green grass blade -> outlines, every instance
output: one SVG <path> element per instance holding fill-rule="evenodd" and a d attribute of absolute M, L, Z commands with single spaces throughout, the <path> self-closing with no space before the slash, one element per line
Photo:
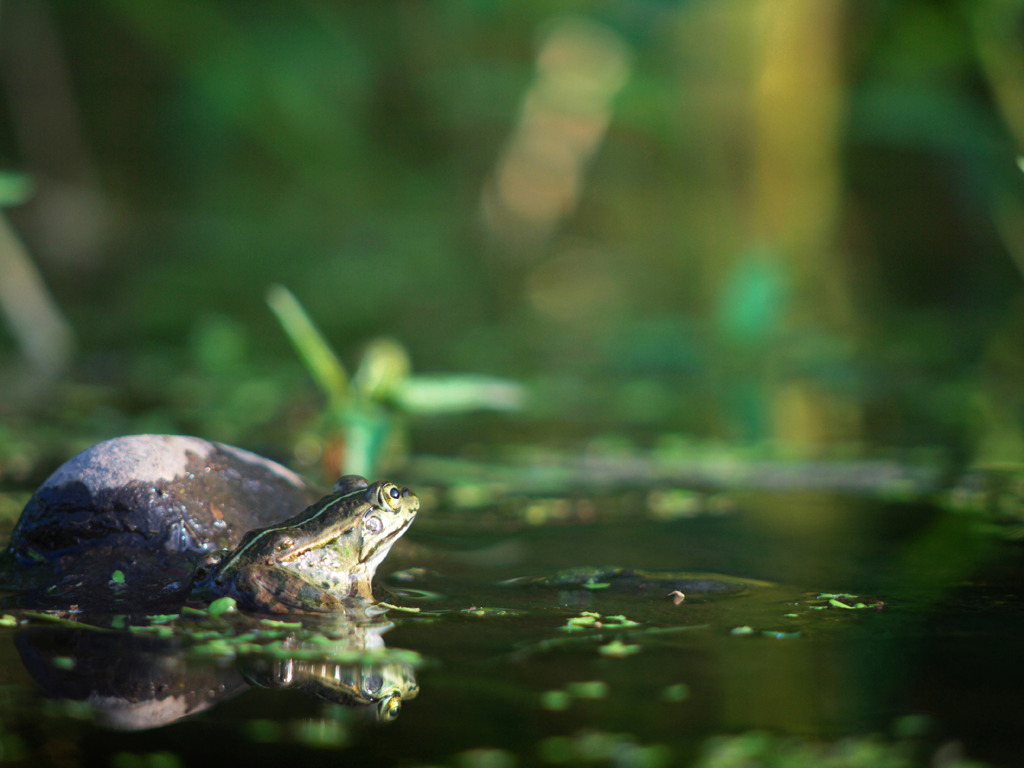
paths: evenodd
<path fill-rule="evenodd" d="M 266 300 L 310 374 L 320 388 L 324 391 L 335 406 L 345 402 L 349 397 L 348 376 L 343 365 L 297 299 L 288 289 L 280 285 L 273 285 L 268 289 Z"/>

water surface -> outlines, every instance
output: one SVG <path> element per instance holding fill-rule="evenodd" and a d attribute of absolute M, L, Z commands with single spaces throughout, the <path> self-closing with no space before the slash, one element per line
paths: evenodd
<path fill-rule="evenodd" d="M 857 737 L 923 765 L 937 749 L 951 750 L 998 765 L 1013 765 L 1024 714 L 1018 630 L 1024 622 L 1020 599 L 1019 552 L 966 515 L 944 512 L 926 502 L 898 503 L 818 491 L 736 493 L 716 513 L 658 521 L 644 511 L 651 500 L 643 491 L 623 489 L 569 503 L 586 514 L 548 521 L 437 507 L 427 511 L 384 567 L 380 597 L 420 612 L 391 611 L 379 620 L 391 624 L 356 644 L 414 651 L 402 709 L 391 722 L 379 723 L 373 706 L 325 700 L 324 692 L 281 685 L 280 669 L 243 654 L 185 661 L 160 645 L 115 651 L 122 664 L 105 663 L 104 643 L 34 620 L 0 634 L 4 754 L 59 764 L 122 765 L 129 754 L 189 763 L 207 760 L 375 765 L 526 765 L 589 761 L 598 765 L 687 765 L 702 760 L 722 736 L 762 731 L 836 749 Z M 124 731 L 95 723 L 96 712 L 74 702 L 116 685 L 118 675 L 135 676 L 135 699 L 165 695 L 173 685 L 191 686 L 210 701 L 199 712 L 158 727 Z M 610 578 L 606 571 L 553 585 L 550 577 L 568 568 L 608 566 L 644 570 L 642 576 Z M 144 673 L 125 669 L 134 653 L 150 662 Z"/>

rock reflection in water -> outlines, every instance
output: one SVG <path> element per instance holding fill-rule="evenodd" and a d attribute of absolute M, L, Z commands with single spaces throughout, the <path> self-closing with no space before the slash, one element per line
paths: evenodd
<path fill-rule="evenodd" d="M 291 623 L 269 622 L 238 614 L 229 626 L 221 621 L 218 650 L 228 649 L 225 663 L 214 663 L 204 657 L 210 627 L 201 616 L 194 627 L 189 619 L 178 619 L 173 637 L 159 637 L 140 631 L 119 631 L 80 620 L 81 626 L 31 626 L 21 631 L 14 640 L 23 664 L 49 698 L 86 703 L 96 724 L 119 730 L 140 730 L 164 726 L 230 699 L 251 686 L 282 690 L 300 690 L 325 700 L 363 711 L 371 720 L 392 721 L 399 713 L 403 702 L 419 694 L 413 664 L 400 649 L 387 649 L 381 635 L 393 626 L 377 606 L 362 603 L 348 613 L 325 618 L 296 617 Z"/>

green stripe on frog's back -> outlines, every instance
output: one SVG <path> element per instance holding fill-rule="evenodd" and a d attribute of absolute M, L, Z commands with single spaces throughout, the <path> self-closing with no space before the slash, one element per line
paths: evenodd
<path fill-rule="evenodd" d="M 314 522 L 335 508 L 338 504 L 366 494 L 367 488 L 359 488 L 339 496 L 333 495 L 328 495 L 319 503 L 312 505 L 299 515 L 282 522 L 278 525 L 265 528 L 259 531 L 257 535 L 233 552 L 218 568 L 218 572 L 224 572 L 247 553 L 250 548 L 267 536 L 286 529 L 302 528 Z"/>

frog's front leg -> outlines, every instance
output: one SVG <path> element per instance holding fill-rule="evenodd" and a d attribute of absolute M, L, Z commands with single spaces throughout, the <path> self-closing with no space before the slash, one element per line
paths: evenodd
<path fill-rule="evenodd" d="M 357 597 L 368 602 L 373 602 L 372 586 L 370 579 L 353 579 L 352 585 L 352 589 L 350 593 L 353 597 Z"/>

